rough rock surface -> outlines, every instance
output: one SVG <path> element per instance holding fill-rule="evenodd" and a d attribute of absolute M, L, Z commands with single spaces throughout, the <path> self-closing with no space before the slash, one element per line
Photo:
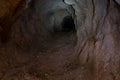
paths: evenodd
<path fill-rule="evenodd" d="M 25 1 L 21 0 L 1 0 L 0 3 L 0 32 L 1 40 L 2 42 L 6 42 L 11 28 L 11 26 L 15 21 L 18 16 L 22 13 L 25 8 L 25 3 L 26 5 Z"/>
<path fill-rule="evenodd" d="M 88 2 L 86 2 L 87 6 L 87 9 L 85 8 L 86 13 L 84 14 L 85 18 L 84 22 L 82 23 L 81 23 L 81 27 L 79 26 L 78 29 L 78 46 L 79 58 L 80 62 L 82 65 L 86 65 L 87 68 L 89 68 L 91 76 L 91 80 L 118 80 L 120 79 L 120 75 L 119 71 L 120 65 L 119 66 L 120 60 L 120 40 L 119 36 L 120 32 L 119 28 L 120 26 L 119 19 L 120 21 L 120 10 L 119 12 L 120 7 L 116 1 L 112 0 L 92 0 Z M 78 14 L 78 21 L 80 21 L 79 18 L 80 20 L 79 16 L 82 16 Z M 79 3 L 83 3 L 81 2 L 79 1 Z M 78 22 L 78 26 L 79 24 L 80 22 Z"/>
<path fill-rule="evenodd" d="M 120 30 L 120 9 L 119 0 L 64 0 L 64 2 L 61 0 L 32 0 L 29 2 L 25 2 L 21 0 L 0 0 L 0 36 L 1 40 L 0 49 L 0 80 L 120 80 L 120 36 L 119 38 Z M 61 22 L 62 18 L 57 11 L 64 10 L 71 14 L 73 18 L 75 23 L 75 27 L 76 31 L 66 32 L 54 32 L 53 28 L 59 26 L 54 26 L 55 22 L 55 14 L 60 18 L 56 19 Z M 11 36 L 7 43 L 2 43 L 9 37 L 7 36 Z M 16 19 L 19 15 L 19 17 L 16 21 Z M 29 3 L 29 6 L 26 5 Z M 68 14 L 63 14 L 66 15 Z"/>

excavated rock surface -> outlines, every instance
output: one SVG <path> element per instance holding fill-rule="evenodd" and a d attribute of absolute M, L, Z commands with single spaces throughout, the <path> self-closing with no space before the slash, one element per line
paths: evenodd
<path fill-rule="evenodd" d="M 89 1 L 85 3 L 88 4 L 88 9 L 87 7 L 83 7 L 83 8 L 85 12 L 84 16 L 78 14 L 77 19 L 78 17 L 78 25 L 80 25 L 80 17 L 82 17 L 82 19 L 85 15 L 85 20 L 81 23 L 81 27 L 78 27 L 78 45 L 79 59 L 81 64 L 87 67 L 90 71 L 91 76 L 91 80 L 119 80 L 120 78 L 120 70 L 119 72 L 120 64 L 120 36 L 119 38 L 120 30 L 120 22 L 119 24 L 120 18 L 120 7 L 118 3 L 114 0 L 89 0 Z M 82 3 L 82 0 L 77 2 Z M 82 11 L 81 14 L 83 14 Z"/>
<path fill-rule="evenodd" d="M 56 0 L 32 1 L 28 7 L 23 13 L 25 6 L 26 6 L 24 1 L 16 0 L 1 0 L 0 5 L 0 36 L 2 43 L 0 47 L 0 80 L 120 80 L 120 36 L 119 38 L 120 30 L 120 7 L 119 0 L 64 0 L 64 7 L 62 0 Z M 47 25 L 53 25 L 52 18 L 48 19 L 49 15 L 51 18 L 51 11 L 57 11 L 56 9 L 62 8 L 62 9 L 66 8 L 65 4 L 73 7 L 75 11 L 74 19 L 76 23 L 75 24 L 76 32 L 69 32 L 65 33 L 65 32 L 52 33 L 47 29 Z M 2 44 L 7 41 L 9 31 L 10 30 L 11 34 L 10 35 L 11 39 L 8 39 L 8 43 Z M 22 11 L 22 15 L 15 21 L 17 17 Z M 15 20 L 14 26 L 9 26 L 14 22 Z M 50 20 L 52 22 L 46 22 Z"/>
<path fill-rule="evenodd" d="M 76 38 L 75 33 L 71 33 L 71 32 L 69 33 L 59 33 L 55 35 L 51 38 L 50 37 L 49 42 L 46 42 L 45 46 L 43 46 L 42 50 L 41 48 L 38 50 L 24 50 L 17 46 L 12 43 L 10 43 L 3 47 L 0 51 L 2 57 L 0 59 L 0 75 L 1 73 L 0 78 L 2 80 L 80 80 L 78 79 L 86 80 L 90 80 L 86 77 L 88 77 L 88 75 L 86 75 L 87 71 L 85 68 L 79 65 L 76 60 L 76 54 L 74 54 L 75 52 Z M 11 46 L 11 44 L 13 45 Z M 4 59 L 4 63 L 3 61 Z"/>
<path fill-rule="evenodd" d="M 24 4 L 26 4 L 25 1 L 21 0 L 1 0 L 0 3 L 0 37 L 2 42 L 6 42 L 9 34 L 10 32 L 11 26 L 19 15 L 22 13 L 25 8 L 26 5 Z"/>

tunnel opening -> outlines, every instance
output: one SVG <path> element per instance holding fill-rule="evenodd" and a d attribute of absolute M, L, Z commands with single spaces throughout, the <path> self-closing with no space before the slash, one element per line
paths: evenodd
<path fill-rule="evenodd" d="M 77 31 L 75 30 L 75 26 L 74 19 L 71 17 L 73 16 L 66 16 L 65 18 L 64 16 L 62 23 L 61 24 L 63 33 L 64 32 Z"/>

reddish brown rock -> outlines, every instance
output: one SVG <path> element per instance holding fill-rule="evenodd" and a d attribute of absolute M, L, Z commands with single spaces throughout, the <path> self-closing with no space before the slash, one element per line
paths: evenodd
<path fill-rule="evenodd" d="M 9 31 L 10 33 L 11 26 L 16 19 L 23 11 L 25 7 L 25 1 L 23 0 L 1 0 L 0 3 L 0 37 L 2 42 L 6 42 L 7 39 L 9 34 L 10 34 Z"/>
<path fill-rule="evenodd" d="M 17 17 L 23 12 L 25 5 L 25 1 L 15 0 L 1 0 L 0 5 L 0 35 L 2 42 L 6 41 L 12 24 L 14 23 L 11 30 L 12 34 L 11 38 L 9 42 L 6 46 L 0 46 L 0 79 L 4 80 L 17 79 L 23 80 L 27 79 L 32 80 L 120 80 L 120 35 L 119 37 L 120 31 L 120 7 L 119 0 L 64 0 L 64 7 L 62 1 L 63 0 L 34 0 L 29 4 L 29 8 L 16 20 Z M 58 16 L 57 12 L 59 9 L 63 9 L 67 10 L 65 4 L 70 5 L 69 9 L 70 8 L 75 9 L 71 11 L 71 12 L 74 17 L 76 31 L 72 32 L 54 32 L 54 27 L 59 27 L 54 25 L 56 20 L 55 19 L 62 21 L 60 14 Z M 56 12 L 57 18 L 54 17 L 54 12 Z M 53 32 L 49 32 L 49 30 L 53 30 Z"/>

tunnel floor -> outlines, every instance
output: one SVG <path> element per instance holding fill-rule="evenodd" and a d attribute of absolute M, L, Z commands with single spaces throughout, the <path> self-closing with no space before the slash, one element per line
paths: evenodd
<path fill-rule="evenodd" d="M 3 60 L 1 69 L 3 70 L 0 74 L 0 80 L 80 80 L 80 79 L 84 80 L 85 79 L 81 79 L 86 76 L 85 72 L 84 68 L 80 67 L 77 63 L 76 58 L 76 54 L 73 54 L 75 49 L 76 38 L 75 35 L 77 34 L 73 34 L 69 33 L 65 35 L 65 33 L 59 34 L 58 32 L 58 34 L 51 38 L 51 41 L 49 38 L 49 42 L 45 44 L 47 46 L 43 48 L 36 51 L 27 51 L 21 50 L 18 48 L 17 48 L 14 46 L 11 47 L 12 43 L 9 44 L 5 46 L 0 51 L 2 54 L 0 55 L 5 56 L 0 59 L 4 59 L 7 61 L 4 61 Z M 12 52 L 13 54 L 12 56 L 11 53 L 8 52 Z M 5 54 L 5 53 L 9 53 L 10 54 Z M 85 75 L 83 75 L 84 73 Z M 5 59 L 6 58 L 8 59 Z"/>

